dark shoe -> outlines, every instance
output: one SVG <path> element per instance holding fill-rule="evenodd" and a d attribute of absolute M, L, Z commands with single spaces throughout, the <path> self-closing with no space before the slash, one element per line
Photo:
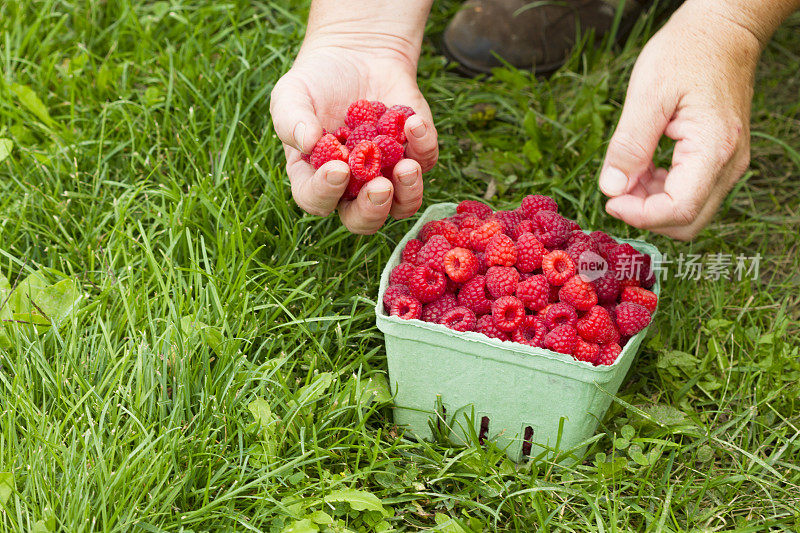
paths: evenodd
<path fill-rule="evenodd" d="M 598 37 L 611 30 L 616 10 L 613 0 L 554 0 L 550 2 L 538 2 L 531 0 L 468 0 L 446 28 L 443 40 L 446 53 L 470 73 L 488 73 L 491 69 L 503 65 L 494 54 L 516 67 L 522 69 L 532 69 L 539 73 L 547 73 L 556 70 L 566 61 L 576 41 L 578 30 L 594 29 Z M 627 0 L 623 19 L 634 20 L 643 9 L 646 0 Z"/>

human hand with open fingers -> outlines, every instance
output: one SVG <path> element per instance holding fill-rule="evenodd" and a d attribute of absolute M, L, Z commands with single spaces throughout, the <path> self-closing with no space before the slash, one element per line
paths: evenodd
<path fill-rule="evenodd" d="M 739 0 L 729 2 L 688 0 L 643 49 L 633 69 L 621 117 L 609 145 L 599 182 L 600 190 L 610 198 L 606 204 L 607 212 L 631 225 L 683 240 L 691 239 L 709 222 L 728 193 L 749 166 L 750 146 L 749 124 L 756 65 L 762 49 L 774 29 L 752 24 L 751 14 L 734 10 Z M 670 169 L 655 168 L 653 157 L 663 134 L 676 141 Z M 749 8 L 760 2 L 768 9 L 767 0 L 755 0 Z M 780 0 L 785 4 L 787 17 L 790 2 Z"/>
<path fill-rule="evenodd" d="M 423 189 L 422 174 L 432 168 L 438 159 L 438 139 L 430 110 L 416 83 L 416 64 L 418 53 L 399 47 L 392 37 L 364 34 L 354 40 L 352 34 L 337 35 L 329 31 L 318 31 L 308 36 L 291 69 L 278 81 L 271 94 L 270 109 L 276 133 L 284 144 L 293 197 L 301 208 L 311 214 L 325 216 L 337 208 L 343 224 L 353 233 L 368 234 L 377 232 L 389 214 L 396 218 L 407 218 L 421 207 Z M 316 170 L 302 159 L 302 153 L 309 153 L 325 129 L 331 131 L 342 125 L 349 105 L 359 99 L 378 100 L 389 106 L 400 104 L 411 106 L 417 113 L 406 120 L 405 129 L 407 139 L 406 158 L 397 163 L 391 180 L 379 176 L 366 184 L 354 200 L 340 200 L 349 180 L 348 166 L 343 162 L 331 161 Z"/>

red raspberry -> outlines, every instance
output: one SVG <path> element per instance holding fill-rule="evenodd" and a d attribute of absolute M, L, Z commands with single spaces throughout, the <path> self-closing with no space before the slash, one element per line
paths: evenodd
<path fill-rule="evenodd" d="M 385 104 L 379 101 L 371 101 L 370 103 L 377 117 L 381 116 L 386 112 L 387 108 Z"/>
<path fill-rule="evenodd" d="M 556 327 L 546 334 L 544 341 L 544 346 L 549 349 L 556 352 L 570 355 L 574 353 L 577 343 L 578 338 L 576 330 L 572 326 L 566 325 L 562 325 Z"/>
<path fill-rule="evenodd" d="M 521 272 L 531 272 L 542 267 L 542 260 L 547 251 L 540 241 L 531 233 L 526 232 L 519 236 L 516 243 L 517 253 L 517 258 L 516 267 Z"/>
<path fill-rule="evenodd" d="M 413 296 L 422 303 L 428 303 L 432 302 L 445 294 L 447 284 L 446 279 L 444 274 L 428 265 L 421 265 L 416 267 L 410 278 L 408 285 L 412 296 Z"/>
<path fill-rule="evenodd" d="M 623 290 L 628 287 L 640 287 L 640 283 L 638 279 L 630 278 L 626 278 L 619 281 L 621 290 Z"/>
<path fill-rule="evenodd" d="M 551 305 L 546 308 L 544 319 L 545 324 L 548 330 L 552 330 L 559 326 L 566 325 L 574 328 L 577 325 L 578 317 L 576 310 L 567 303 L 560 302 Z"/>
<path fill-rule="evenodd" d="M 498 234 L 491 238 L 486 247 L 484 256 L 487 266 L 506 266 L 511 267 L 517 262 L 517 251 L 514 242 L 505 234 Z"/>
<path fill-rule="evenodd" d="M 454 240 L 459 230 L 457 226 L 449 219 L 431 221 L 425 224 L 420 231 L 419 238 L 423 243 L 428 241 L 432 237 L 436 235 L 442 235 L 449 241 Z"/>
<path fill-rule="evenodd" d="M 513 331 L 519 327 L 525 317 L 524 306 L 520 300 L 512 296 L 504 296 L 499 298 L 492 303 L 492 317 L 495 324 L 500 330 L 508 332 Z"/>
<path fill-rule="evenodd" d="M 571 230 L 573 231 L 577 231 L 582 230 L 580 226 L 577 222 L 573 220 L 567 219 L 567 221 L 569 224 Z"/>
<path fill-rule="evenodd" d="M 503 226 L 503 232 L 509 236 L 513 235 L 514 228 L 522 221 L 521 215 L 515 211 L 498 211 L 494 213 L 493 218 L 499 220 Z"/>
<path fill-rule="evenodd" d="M 526 233 L 533 233 L 536 228 L 532 220 L 525 219 L 516 225 L 513 230 L 511 235 L 514 240 L 519 240 L 520 236 Z"/>
<path fill-rule="evenodd" d="M 391 107 L 386 111 L 392 111 L 397 112 L 403 115 L 406 119 L 412 116 L 412 115 L 416 114 L 414 110 L 410 107 L 405 105 L 395 105 Z"/>
<path fill-rule="evenodd" d="M 474 200 L 465 200 L 458 204 L 456 209 L 457 213 L 465 213 L 472 214 L 482 220 L 487 218 L 492 215 L 493 212 L 491 207 L 482 202 Z"/>
<path fill-rule="evenodd" d="M 630 302 L 637 303 L 646 308 L 651 315 L 655 312 L 658 302 L 658 296 L 654 293 L 640 287 L 625 287 L 622 291 L 620 298 L 620 302 Z"/>
<path fill-rule="evenodd" d="M 398 142 L 402 144 L 406 143 L 406 137 L 404 131 L 404 127 L 406 120 L 406 116 L 402 113 L 393 108 L 389 108 L 377 121 L 377 128 L 379 133 L 383 135 L 387 135 L 393 138 Z"/>
<path fill-rule="evenodd" d="M 474 277 L 477 273 L 479 267 L 477 259 L 471 251 L 464 248 L 458 247 L 451 249 L 445 253 L 443 260 L 445 272 L 453 281 L 461 283 L 466 282 Z"/>
<path fill-rule="evenodd" d="M 316 170 L 329 161 L 336 160 L 347 162 L 349 155 L 348 149 L 340 143 L 336 137 L 332 134 L 325 134 L 315 145 L 309 157 L 309 162 Z"/>
<path fill-rule="evenodd" d="M 651 316 L 647 309 L 641 305 L 631 302 L 623 302 L 615 307 L 617 327 L 621 335 L 631 337 L 649 325 L 651 320 Z"/>
<path fill-rule="evenodd" d="M 416 265 L 406 262 L 402 262 L 393 269 L 390 274 L 389 281 L 390 285 L 400 284 L 408 286 L 410 279 Z"/>
<path fill-rule="evenodd" d="M 471 233 L 471 238 L 472 248 L 474 251 L 483 252 L 491 238 L 502 232 L 502 223 L 496 219 L 490 219 Z"/>
<path fill-rule="evenodd" d="M 382 156 L 381 167 L 393 169 L 396 164 L 403 158 L 404 152 L 404 147 L 393 138 L 385 135 L 376 135 L 373 140 L 381 151 Z"/>
<path fill-rule="evenodd" d="M 550 288 L 549 301 L 551 303 L 557 303 L 559 300 L 559 292 L 561 287 L 556 285 L 551 284 Z"/>
<path fill-rule="evenodd" d="M 374 123 L 364 123 L 351 130 L 351 131 L 346 143 L 347 148 L 352 151 L 361 141 L 373 141 L 378 135 L 377 129 Z"/>
<path fill-rule="evenodd" d="M 462 230 L 473 230 L 478 228 L 483 225 L 484 221 L 476 216 L 471 214 L 468 214 L 460 220 L 459 227 Z"/>
<path fill-rule="evenodd" d="M 477 319 L 475 332 L 476 331 L 489 337 L 505 341 L 509 340 L 509 334 L 499 329 L 494 323 L 492 316 L 487 314 Z"/>
<path fill-rule="evenodd" d="M 600 231 L 592 231 L 590 237 L 599 245 L 607 245 L 616 246 L 617 244 L 615 240 L 604 232 Z"/>
<path fill-rule="evenodd" d="M 512 267 L 506 267 L 495 266 L 488 268 L 486 275 L 486 286 L 489 292 L 494 298 L 498 298 L 511 295 L 515 293 L 520 279 L 518 271 Z"/>
<path fill-rule="evenodd" d="M 624 243 L 608 250 L 608 258 L 609 266 L 617 275 L 620 280 L 633 278 L 638 282 L 639 278 L 644 270 L 649 268 L 649 264 L 645 265 L 646 260 L 644 254 L 636 250 L 629 243 Z"/>
<path fill-rule="evenodd" d="M 442 317 L 445 313 L 458 306 L 458 305 L 455 295 L 446 293 L 441 297 L 430 303 L 423 306 L 423 309 L 421 319 L 426 322 L 439 323 Z"/>
<path fill-rule="evenodd" d="M 597 304 L 597 297 L 591 284 L 583 279 L 580 275 L 575 275 L 566 282 L 559 291 L 559 300 L 571 305 L 580 311 L 586 311 Z"/>
<path fill-rule="evenodd" d="M 457 294 L 460 290 L 463 285 L 463 283 L 456 282 L 452 280 L 448 277 L 446 277 L 447 284 L 446 293 L 453 294 Z M 440 270 L 444 270 L 442 266 Z"/>
<path fill-rule="evenodd" d="M 609 316 L 616 325 L 616 304 L 602 304 L 601 306 L 608 312 Z"/>
<path fill-rule="evenodd" d="M 472 310 L 465 307 L 456 307 L 445 313 L 440 322 L 443 325 L 451 329 L 462 332 L 474 330 L 476 325 L 476 317 Z"/>
<path fill-rule="evenodd" d="M 550 286 L 544 275 L 535 275 L 517 284 L 516 296 L 522 301 L 525 307 L 533 311 L 537 311 L 542 309 L 547 306 L 548 302 Z"/>
<path fill-rule="evenodd" d="M 463 248 L 469 248 L 471 245 L 471 241 L 470 237 L 472 230 L 468 228 L 466 228 L 458 231 L 451 243 L 455 246 Z"/>
<path fill-rule="evenodd" d="M 486 265 L 485 258 L 485 254 L 482 252 L 476 252 L 475 255 L 479 263 L 479 267 L 478 274 L 482 275 L 486 274 L 488 269 L 488 265 Z"/>
<path fill-rule="evenodd" d="M 599 256 L 599 249 L 596 243 L 590 239 L 586 241 L 578 241 L 566 247 L 566 251 L 576 265 L 580 264 L 581 255 L 586 252 L 590 252 Z M 586 261 L 588 258 L 584 258 Z"/>
<path fill-rule="evenodd" d="M 458 294 L 458 305 L 466 307 L 472 310 L 477 315 L 487 314 L 491 311 L 492 300 L 486 290 L 486 281 L 483 275 L 478 275 L 473 278 L 464 284 Z"/>
<path fill-rule="evenodd" d="M 558 205 L 552 198 L 541 195 L 527 195 L 522 201 L 519 210 L 524 217 L 531 219 L 540 211 L 547 211 L 558 212 Z"/>
<path fill-rule="evenodd" d="M 518 328 L 512 333 L 512 341 L 534 347 L 544 347 L 544 339 L 547 333 L 547 329 L 542 319 L 534 316 L 526 316 Z"/>
<path fill-rule="evenodd" d="M 346 126 L 342 126 L 335 131 L 334 135 L 341 144 L 346 144 L 347 141 L 352 131 Z"/>
<path fill-rule="evenodd" d="M 642 287 L 649 290 L 656 282 L 655 272 L 652 266 L 652 259 L 649 255 L 642 253 L 642 263 L 638 278 Z"/>
<path fill-rule="evenodd" d="M 417 265 L 423 265 L 427 264 L 432 266 L 437 269 L 442 270 L 444 266 L 444 257 L 446 253 L 452 249 L 452 246 L 444 236 L 440 235 L 434 235 L 423 245 L 417 254 Z"/>
<path fill-rule="evenodd" d="M 389 311 L 393 302 L 398 296 L 405 295 L 410 295 L 410 289 L 405 285 L 398 285 L 390 285 L 386 290 L 384 294 L 383 300 L 384 308 Z"/>
<path fill-rule="evenodd" d="M 378 117 L 370 102 L 362 99 L 351 104 L 348 109 L 345 119 L 345 125 L 352 130 L 364 123 L 370 123 L 374 124 L 378 121 Z"/>
<path fill-rule="evenodd" d="M 608 271 L 601 277 L 592 281 L 591 283 L 597 296 L 599 303 L 604 304 L 615 303 L 620 293 L 620 283 L 614 272 Z"/>
<path fill-rule="evenodd" d="M 558 247 L 564 244 L 572 231 L 568 222 L 563 216 L 551 211 L 539 211 L 533 218 L 536 228 L 535 235 L 542 243 L 546 247 L 551 248 Z"/>
<path fill-rule="evenodd" d="M 576 328 L 580 336 L 588 342 L 603 344 L 613 341 L 618 335 L 612 319 L 605 308 L 598 306 L 594 306 L 581 318 L 577 322 Z"/>
<path fill-rule="evenodd" d="M 601 348 L 598 344 L 587 342 L 580 338 L 578 338 L 573 355 L 575 359 L 589 363 L 594 364 L 599 356 Z"/>
<path fill-rule="evenodd" d="M 548 281 L 551 285 L 560 286 L 564 284 L 569 279 L 575 275 L 576 271 L 575 265 L 567 253 L 561 250 L 554 250 L 543 257 L 542 262 L 542 269 Z"/>
<path fill-rule="evenodd" d="M 596 366 L 613 364 L 621 353 L 622 349 L 620 345 L 615 343 L 610 343 L 601 347 L 599 354 L 595 362 Z"/>
<path fill-rule="evenodd" d="M 402 261 L 411 263 L 416 264 L 416 260 L 417 254 L 421 248 L 423 244 L 420 240 L 416 239 L 410 239 L 406 244 L 403 250 L 402 255 Z"/>
<path fill-rule="evenodd" d="M 381 151 L 373 141 L 360 141 L 351 151 L 349 157 L 349 162 L 351 175 L 361 181 L 368 181 L 378 176 L 380 172 L 381 160 Z"/>
<path fill-rule="evenodd" d="M 390 315 L 397 316 L 402 319 L 419 319 L 422 312 L 422 306 L 419 301 L 412 297 L 407 295 L 400 295 L 393 301 L 390 312 Z"/>
<path fill-rule="evenodd" d="M 565 248 L 568 248 L 580 242 L 590 242 L 595 244 L 595 248 L 597 245 L 588 234 L 586 234 L 582 231 L 579 230 L 571 232 L 565 244 Z"/>

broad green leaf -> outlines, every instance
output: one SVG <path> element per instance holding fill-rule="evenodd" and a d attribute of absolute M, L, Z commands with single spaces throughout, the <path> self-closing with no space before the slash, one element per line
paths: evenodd
<path fill-rule="evenodd" d="M 627 440 L 632 440 L 635 434 L 635 429 L 631 426 L 626 424 L 622 427 L 620 431 L 623 438 Z"/>
<path fill-rule="evenodd" d="M 15 83 L 10 86 L 10 90 L 16 95 L 23 107 L 32 113 L 48 126 L 52 126 L 54 122 L 51 117 L 47 108 L 41 100 L 31 88 L 27 86 Z"/>
<path fill-rule="evenodd" d="M 390 402 L 392 398 L 386 378 L 384 374 L 376 374 L 365 380 L 361 380 L 360 385 L 362 392 L 359 403 L 363 407 L 367 407 L 374 402 L 381 404 Z"/>
<path fill-rule="evenodd" d="M 657 405 L 639 406 L 641 411 L 646 415 L 645 418 L 661 426 L 673 426 L 683 424 L 687 419 L 686 414 L 678 409 L 672 406 L 664 404 L 655 404 Z"/>
<path fill-rule="evenodd" d="M 48 281 L 41 269 L 33 272 L 27 277 L 18 283 L 11 295 L 9 302 L 14 313 L 29 313 L 35 311 L 36 308 L 30 303 L 41 290 L 49 285 Z"/>
<path fill-rule="evenodd" d="M 303 387 L 298 391 L 297 398 L 297 405 L 303 405 L 317 401 L 322 395 L 331 385 L 333 381 L 333 374 L 329 372 L 323 372 L 316 377 L 312 383 Z"/>
<path fill-rule="evenodd" d="M 282 533 L 315 533 L 319 532 L 319 528 L 316 523 L 309 519 L 305 518 L 304 519 L 295 521 L 283 528 Z"/>
<path fill-rule="evenodd" d="M 323 511 L 319 510 L 308 515 L 309 519 L 313 521 L 314 523 L 324 525 L 329 525 L 334 523 L 333 518 L 329 515 Z"/>
<path fill-rule="evenodd" d="M 649 464 L 648 458 L 644 455 L 640 446 L 633 443 L 628 450 L 628 454 L 630 458 L 638 464 L 642 466 L 648 466 Z"/>
<path fill-rule="evenodd" d="M 15 491 L 14 477 L 13 473 L 7 472 L 0 472 L 0 505 L 5 505 L 13 492 Z"/>
<path fill-rule="evenodd" d="M 677 350 L 673 350 L 661 354 L 658 359 L 657 368 L 665 370 L 677 377 L 680 370 L 688 374 L 694 373 L 699 368 L 699 360 L 691 354 Z"/>
<path fill-rule="evenodd" d="M 351 489 L 335 491 L 323 498 L 326 503 L 345 502 L 349 504 L 352 509 L 360 511 L 378 511 L 384 518 L 391 515 L 383 506 L 380 499 L 372 493 L 366 491 Z"/>
<path fill-rule="evenodd" d="M 712 460 L 714 456 L 714 451 L 712 447 L 708 445 L 703 445 L 698 448 L 696 457 L 697 461 L 704 463 Z"/>
<path fill-rule="evenodd" d="M 264 443 L 268 461 L 274 459 L 277 453 L 277 425 L 278 419 L 273 416 L 269 403 L 261 397 L 249 403 L 248 408 L 253 415 L 259 427 Z"/>
<path fill-rule="evenodd" d="M 443 513 L 436 513 L 434 518 L 437 525 L 437 527 L 433 530 L 445 533 L 467 533 L 467 531 L 454 519 Z"/>
<path fill-rule="evenodd" d="M 51 514 L 47 517 L 34 523 L 31 533 L 53 533 L 56 528 L 56 523 L 55 516 Z"/>
<path fill-rule="evenodd" d="M 68 316 L 80 300 L 80 293 L 76 282 L 71 279 L 64 279 L 52 285 L 40 289 L 33 297 L 36 304 L 47 316 L 53 322 L 59 322 Z"/>
<path fill-rule="evenodd" d="M 224 337 L 218 328 L 210 326 L 190 316 L 181 317 L 181 329 L 183 333 L 187 338 L 196 333 L 200 334 L 205 342 L 211 350 L 217 353 L 224 342 Z"/>
<path fill-rule="evenodd" d="M 0 162 L 4 161 L 11 153 L 13 147 L 13 143 L 10 139 L 4 138 L 0 138 Z"/>

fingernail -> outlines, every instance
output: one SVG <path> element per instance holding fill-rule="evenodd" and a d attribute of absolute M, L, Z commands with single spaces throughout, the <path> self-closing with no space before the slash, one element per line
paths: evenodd
<path fill-rule="evenodd" d="M 628 182 L 627 176 L 620 170 L 613 167 L 608 167 L 602 171 L 599 182 L 601 191 L 608 196 L 619 196 L 625 192 Z"/>
<path fill-rule="evenodd" d="M 293 137 L 295 142 L 296 147 L 303 153 L 304 140 L 306 131 L 306 126 L 302 121 L 295 126 L 293 133 Z"/>
<path fill-rule="evenodd" d="M 386 203 L 389 199 L 391 194 L 391 190 L 385 189 L 386 190 L 372 191 L 368 191 L 368 196 L 371 203 L 376 206 L 380 206 Z"/>
<path fill-rule="evenodd" d="M 413 116 L 407 120 L 411 123 L 410 126 L 410 130 L 413 136 L 418 139 L 424 136 L 426 131 L 426 127 L 423 121 L 419 116 Z"/>
<path fill-rule="evenodd" d="M 408 171 L 401 174 L 397 176 L 398 181 L 402 184 L 406 186 L 410 186 L 415 184 L 417 180 L 418 176 L 416 169 Z"/>
<path fill-rule="evenodd" d="M 334 186 L 338 186 L 344 183 L 348 180 L 348 176 L 347 172 L 341 169 L 333 169 L 328 171 L 326 175 L 326 180 L 329 184 Z"/>

